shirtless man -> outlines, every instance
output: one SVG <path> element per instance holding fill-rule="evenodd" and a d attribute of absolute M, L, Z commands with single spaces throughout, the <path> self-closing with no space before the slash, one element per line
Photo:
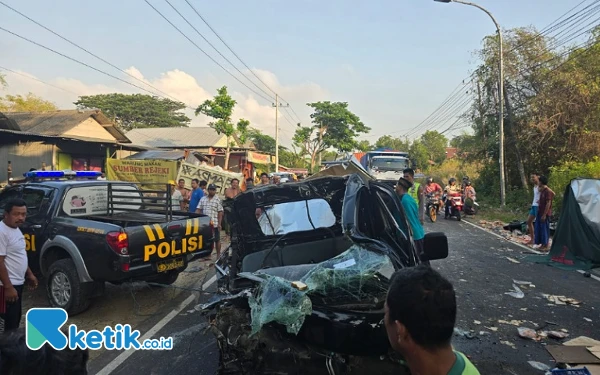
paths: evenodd
<path fill-rule="evenodd" d="M 237 178 L 233 178 L 231 182 L 231 187 L 227 188 L 225 191 L 225 197 L 229 199 L 235 198 L 237 195 L 241 193 L 241 189 L 239 187 L 239 181 Z"/>

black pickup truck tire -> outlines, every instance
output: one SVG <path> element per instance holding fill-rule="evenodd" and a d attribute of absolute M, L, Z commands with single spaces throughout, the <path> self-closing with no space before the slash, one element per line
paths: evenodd
<path fill-rule="evenodd" d="M 71 316 L 78 314 L 84 311 L 90 306 L 93 289 L 93 283 L 81 283 L 74 262 L 70 259 L 61 259 L 51 264 L 48 271 L 47 280 L 47 289 L 48 299 L 52 307 L 64 308 Z"/>

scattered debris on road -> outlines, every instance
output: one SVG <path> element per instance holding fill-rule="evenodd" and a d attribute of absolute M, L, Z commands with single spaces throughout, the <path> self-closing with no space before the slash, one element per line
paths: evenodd
<path fill-rule="evenodd" d="M 509 341 L 500 341 L 500 343 L 511 347 L 512 348 L 516 350 L 516 348 L 515 344 Z"/>
<path fill-rule="evenodd" d="M 572 305 L 578 307 L 581 303 L 581 302 L 575 299 L 564 296 L 542 294 L 544 298 L 545 298 L 550 302 L 555 304 L 556 305 Z"/>
<path fill-rule="evenodd" d="M 521 262 L 513 258 L 506 256 L 505 258 L 512 262 L 513 263 L 518 264 L 522 263 Z"/>
<path fill-rule="evenodd" d="M 518 329 L 518 333 L 521 338 L 531 339 L 532 340 L 536 341 L 540 341 L 541 337 L 538 335 L 536 331 L 530 328 L 523 327 L 519 327 Z"/>
<path fill-rule="evenodd" d="M 543 363 L 534 361 L 528 361 L 528 364 L 532 366 L 534 368 L 538 370 L 544 371 L 548 371 L 552 368 L 551 367 Z"/>
<path fill-rule="evenodd" d="M 510 292 L 506 292 L 505 294 L 509 295 L 515 298 L 520 299 L 524 298 L 525 294 L 523 292 L 516 284 L 513 284 L 514 291 Z"/>
<path fill-rule="evenodd" d="M 473 323 L 477 325 L 480 325 L 481 323 L 481 321 L 476 320 L 475 319 Z"/>
<path fill-rule="evenodd" d="M 592 322 L 592 319 L 586 317 L 582 318 L 588 322 Z"/>
<path fill-rule="evenodd" d="M 509 321 L 503 320 L 498 320 L 498 323 L 503 324 L 518 326 L 519 326 L 526 321 L 518 320 L 513 320 Z"/>

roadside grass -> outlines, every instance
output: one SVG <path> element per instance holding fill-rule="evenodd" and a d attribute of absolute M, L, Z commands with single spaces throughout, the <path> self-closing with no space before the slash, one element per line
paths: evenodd
<path fill-rule="evenodd" d="M 515 220 L 526 221 L 529 213 L 529 207 L 523 202 L 519 202 L 511 200 L 507 196 L 507 203 L 505 207 L 501 207 L 499 203 L 494 199 L 490 199 L 486 197 L 481 197 L 477 202 L 479 205 L 477 214 L 474 216 L 469 216 L 469 219 L 474 222 L 478 222 L 479 220 L 494 221 L 500 221 L 504 223 L 508 223 Z"/>

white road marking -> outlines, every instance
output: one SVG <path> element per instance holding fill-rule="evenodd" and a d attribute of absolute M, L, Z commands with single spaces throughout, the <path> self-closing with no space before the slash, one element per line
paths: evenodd
<path fill-rule="evenodd" d="M 508 242 L 515 245 L 525 249 L 529 251 L 530 252 L 541 255 L 545 255 L 548 253 L 541 252 L 516 242 L 510 241 L 508 240 L 504 237 L 486 229 L 470 222 L 465 220 L 460 221 L 466 223 L 487 233 L 491 234 Z"/>
<path fill-rule="evenodd" d="M 594 280 L 600 281 L 600 277 L 599 277 L 595 275 L 591 274 L 591 278 L 596 279 Z M 582 270 L 578 270 L 576 271 L 582 274 L 583 274 L 587 271 Z"/>
<path fill-rule="evenodd" d="M 140 342 L 151 338 L 163 328 L 184 309 L 192 303 L 197 298 L 193 293 L 175 309 L 166 315 L 154 326 L 140 338 Z M 112 373 L 115 369 L 126 361 L 130 356 L 137 351 L 133 349 L 126 350 L 120 354 L 99 372 L 95 375 L 107 375 Z M 202 290 L 206 289 L 216 282 L 216 275 L 215 275 L 202 285 Z"/>
<path fill-rule="evenodd" d="M 216 282 L 216 274 L 212 276 L 207 282 L 202 285 L 202 289 L 203 291 L 210 287 L 212 284 Z"/>

